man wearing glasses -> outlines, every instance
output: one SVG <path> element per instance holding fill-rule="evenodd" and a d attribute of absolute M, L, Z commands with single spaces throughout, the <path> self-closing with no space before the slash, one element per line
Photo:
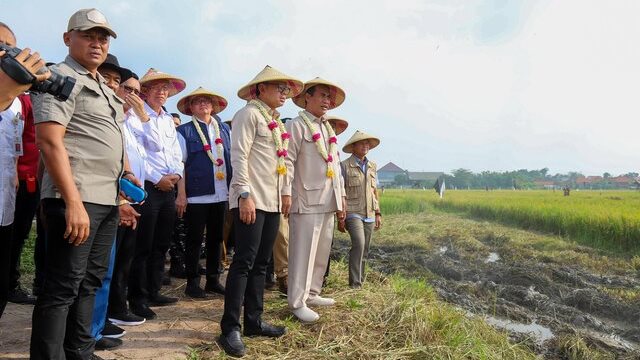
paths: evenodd
<path fill-rule="evenodd" d="M 221 322 L 220 344 L 227 354 L 234 356 L 243 356 L 246 352 L 240 333 L 241 326 L 240 321 L 241 309 L 244 304 L 244 335 L 276 337 L 284 335 L 286 331 L 285 327 L 271 325 L 262 321 L 264 284 L 267 264 L 271 256 L 280 221 L 280 212 L 288 212 L 287 205 L 282 202 L 280 189 L 286 169 L 284 162 L 288 140 L 276 109 L 282 106 L 287 99 L 299 93 L 303 83 L 268 66 L 251 81 L 237 92 L 241 99 L 247 100 L 248 104 L 237 112 L 232 120 L 233 128 L 231 135 L 231 164 L 234 172 L 229 191 L 229 206 L 232 211 L 235 235 L 235 253 L 227 277 L 223 316 Z"/>
<path fill-rule="evenodd" d="M 165 296 L 160 293 L 164 271 L 165 254 L 168 249 L 176 215 L 176 205 L 175 201 L 176 185 L 183 173 L 182 154 L 171 115 L 165 111 L 163 107 L 168 98 L 184 90 L 186 85 L 184 81 L 176 77 L 150 68 L 140 81 L 145 99 L 144 114 L 139 114 L 134 110 L 131 121 L 140 121 L 144 133 L 148 134 L 143 142 L 146 152 L 145 180 L 144 187 L 148 194 L 146 201 L 142 205 L 128 291 L 129 304 L 131 312 L 148 320 L 155 318 L 157 314 L 148 306 L 162 306 L 177 302 L 177 298 Z M 136 94 L 127 94 L 132 104 L 137 103 Z"/>

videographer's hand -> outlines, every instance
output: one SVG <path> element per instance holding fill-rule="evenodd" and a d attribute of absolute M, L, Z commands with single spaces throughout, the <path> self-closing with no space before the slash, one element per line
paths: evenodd
<path fill-rule="evenodd" d="M 16 97 L 30 88 L 32 84 L 21 84 L 17 82 L 0 68 L 0 110 L 6 109 Z M 37 71 L 45 66 L 45 62 L 44 61 L 37 52 L 32 54 L 30 53 L 30 49 L 25 48 L 14 58 L 33 75 L 35 76 L 37 81 L 43 81 L 49 78 L 52 74 L 47 70 L 41 74 L 37 74 Z M 5 55 L 5 51 L 0 51 L 0 57 Z"/>
<path fill-rule="evenodd" d="M 45 61 L 41 59 L 39 53 L 36 52 L 30 55 L 30 49 L 25 47 L 15 59 L 23 65 L 30 73 L 36 77 L 36 82 L 41 82 L 49 78 L 51 75 L 50 71 L 45 67 Z M 44 72 L 40 74 L 36 72 L 44 67 Z"/>

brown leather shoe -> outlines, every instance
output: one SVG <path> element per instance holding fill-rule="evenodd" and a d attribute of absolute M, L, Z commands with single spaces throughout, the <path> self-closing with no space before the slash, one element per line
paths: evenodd
<path fill-rule="evenodd" d="M 277 280 L 278 286 L 278 290 L 282 293 L 286 295 L 288 292 L 288 280 L 287 282 L 288 277 L 279 277 Z"/>

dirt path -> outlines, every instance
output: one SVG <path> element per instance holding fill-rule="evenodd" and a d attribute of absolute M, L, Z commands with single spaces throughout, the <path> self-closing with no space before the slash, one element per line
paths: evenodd
<path fill-rule="evenodd" d="M 455 230 L 445 237 L 427 236 L 428 246 L 375 246 L 370 253 L 370 266 L 383 273 L 402 272 L 408 275 L 425 274 L 442 298 L 472 314 L 482 316 L 492 325 L 507 330 L 515 341 L 524 342 L 546 358 L 559 358 L 559 349 L 563 336 L 578 335 L 590 346 L 612 354 L 616 358 L 640 358 L 640 301 L 623 301 L 610 295 L 611 291 L 639 290 L 640 282 L 636 274 L 616 274 L 612 272 L 593 272 L 576 263 L 568 264 L 555 261 L 542 255 L 529 257 L 519 254 L 508 235 L 496 235 L 491 231 L 476 230 L 473 241 L 456 236 Z M 334 256 L 348 256 L 349 245 L 343 240 L 334 245 Z M 578 251 L 593 253 L 592 249 L 578 247 Z"/>
<path fill-rule="evenodd" d="M 214 350 L 217 346 L 215 340 L 219 333 L 219 322 L 222 315 L 223 299 L 220 295 L 211 295 L 206 301 L 194 301 L 184 297 L 184 280 L 173 279 L 173 286 L 163 288 L 166 294 L 181 297 L 181 301 L 176 306 L 158 307 L 153 309 L 158 315 L 157 320 L 149 321 L 142 325 L 131 327 L 124 327 L 127 333 L 123 338 L 123 345 L 113 351 L 100 351 L 95 353 L 106 359 L 152 359 L 157 360 L 186 358 L 189 353 L 189 347 L 200 345 L 204 343 L 211 344 Z M 29 338 L 31 331 L 31 317 L 33 306 L 11 304 L 10 302 L 0 322 L 0 359 L 28 359 Z"/>

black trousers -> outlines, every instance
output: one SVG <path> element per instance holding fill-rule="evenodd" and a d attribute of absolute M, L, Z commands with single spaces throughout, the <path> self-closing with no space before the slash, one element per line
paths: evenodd
<path fill-rule="evenodd" d="M 156 189 L 151 182 L 146 181 L 145 186 L 148 196 L 141 208 L 141 215 L 138 226 L 134 258 L 130 272 L 128 296 L 130 302 L 138 304 L 148 303 L 149 299 L 157 295 L 161 289 L 164 270 L 165 255 L 169 247 L 176 216 L 175 191 L 164 192 Z"/>
<path fill-rule="evenodd" d="M 46 258 L 46 234 L 44 228 L 44 224 L 42 212 L 42 204 L 40 201 L 36 210 L 36 237 L 34 251 L 34 258 L 35 274 L 33 282 L 33 286 L 34 294 L 37 295 L 42 291 L 42 287 L 46 276 L 45 272 Z"/>
<path fill-rule="evenodd" d="M 186 274 L 188 279 L 199 279 L 200 276 L 198 272 L 199 268 L 200 250 L 205 228 L 206 228 L 206 271 L 207 277 L 219 276 L 224 270 L 221 263 L 222 251 L 223 229 L 227 202 L 218 202 L 220 203 L 198 204 L 188 204 L 185 215 L 187 234 L 185 265 Z"/>
<path fill-rule="evenodd" d="M 90 234 L 87 240 L 79 246 L 71 245 L 64 236 L 66 227 L 65 214 L 65 202 L 61 199 L 43 199 L 42 203 L 46 236 L 47 240 L 46 253 L 47 260 L 45 271 L 47 275 L 43 285 L 43 291 L 38 297 L 33 313 L 30 350 L 32 359 L 88 359 L 94 351 L 95 341 L 91 334 L 91 327 L 96 290 L 101 287 L 108 268 L 109 258 L 116 232 L 118 220 L 118 210 L 116 206 L 112 206 L 84 203 L 90 222 Z"/>
<path fill-rule="evenodd" d="M 13 227 L 13 241 L 11 249 L 10 289 L 14 289 L 19 285 L 20 273 L 20 260 L 25 241 L 28 237 L 31 229 L 36 209 L 40 200 L 40 194 L 38 189 L 32 193 L 28 192 L 26 180 L 20 180 L 19 188 L 17 193 Z"/>
<path fill-rule="evenodd" d="M 6 226 L 0 226 L 0 318 L 1 318 L 7 303 L 8 295 L 10 288 L 10 264 L 11 248 L 13 239 L 12 232 L 13 224 Z"/>
<path fill-rule="evenodd" d="M 108 312 L 108 316 L 122 315 L 127 313 L 127 291 L 131 267 L 135 252 L 137 230 L 130 227 L 118 226 L 116 241 L 116 255 L 109 293 Z M 141 205 L 131 205 L 139 214 L 141 210 Z"/>
<path fill-rule="evenodd" d="M 235 254 L 227 275 L 224 306 L 224 312 L 221 322 L 221 330 L 225 335 L 232 331 L 241 329 L 240 320 L 240 309 L 244 304 L 244 327 L 249 328 L 256 328 L 260 326 L 263 309 L 263 300 L 266 266 L 272 255 L 273 247 L 280 223 L 280 212 L 265 212 L 261 210 L 256 210 L 256 223 L 248 225 L 242 222 L 239 217 L 239 208 L 233 209 L 235 234 Z"/>

